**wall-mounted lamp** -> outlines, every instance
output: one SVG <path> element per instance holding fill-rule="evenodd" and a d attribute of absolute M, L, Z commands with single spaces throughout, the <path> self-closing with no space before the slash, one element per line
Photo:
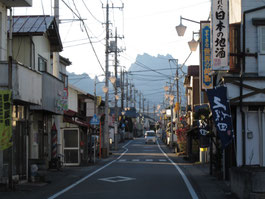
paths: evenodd
<path fill-rule="evenodd" d="M 199 34 L 199 32 L 193 32 L 192 35 L 192 40 L 188 42 L 188 46 L 189 45 L 191 51 L 194 52 L 196 51 L 199 43 L 198 41 L 195 41 L 194 36 L 194 34 Z"/>
<path fill-rule="evenodd" d="M 180 24 L 179 25 L 175 27 L 178 34 L 178 36 L 184 36 L 185 32 L 187 27 L 182 24 L 182 20 L 184 20 L 195 23 L 200 24 L 200 22 L 199 22 L 185 18 L 184 19 L 181 15 L 180 18 Z"/>

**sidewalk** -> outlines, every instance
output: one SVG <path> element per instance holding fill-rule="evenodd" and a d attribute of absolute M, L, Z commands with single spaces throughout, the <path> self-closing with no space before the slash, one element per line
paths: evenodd
<path fill-rule="evenodd" d="M 237 197 L 230 193 L 230 185 L 229 181 L 219 180 L 215 177 L 210 175 L 209 172 L 209 164 L 193 163 L 190 162 L 184 159 L 184 156 L 179 156 L 170 149 L 164 143 L 160 141 L 161 147 L 174 162 L 180 167 L 187 177 L 195 190 L 199 198 L 206 199 L 237 199 Z"/>

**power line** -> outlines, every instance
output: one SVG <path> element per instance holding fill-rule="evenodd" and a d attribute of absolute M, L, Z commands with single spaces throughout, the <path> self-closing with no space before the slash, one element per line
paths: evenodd
<path fill-rule="evenodd" d="M 81 20 L 84 27 L 90 43 L 94 53 L 100 66 L 103 71 L 104 73 L 105 71 L 102 65 L 96 52 L 92 42 L 89 35 L 87 31 L 87 29 L 84 23 L 83 19 L 74 12 L 71 7 L 69 7 L 67 3 L 63 0 L 62 1 L 68 8 L 68 10 L 69 8 L 74 15 L 75 13 L 75 17 L 76 16 Z"/>
<path fill-rule="evenodd" d="M 83 3 L 87 10 L 94 19 L 98 22 L 102 24 L 104 22 L 102 22 L 96 18 L 88 8 L 85 2 L 83 1 L 85 0 L 82 0 Z"/>

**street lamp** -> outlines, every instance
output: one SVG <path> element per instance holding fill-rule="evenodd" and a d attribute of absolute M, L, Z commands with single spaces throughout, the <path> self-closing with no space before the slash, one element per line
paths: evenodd
<path fill-rule="evenodd" d="M 193 33 L 192 38 L 192 40 L 188 42 L 189 47 L 192 52 L 195 52 L 198 46 L 199 42 L 197 41 L 195 41 L 194 36 L 194 34 L 199 34 L 199 32 L 193 32 L 192 35 Z"/>
<path fill-rule="evenodd" d="M 109 78 L 109 79 L 113 85 L 116 81 L 116 77 L 113 76 Z"/>
<path fill-rule="evenodd" d="M 175 27 L 178 34 L 178 36 L 184 36 L 185 32 L 187 27 L 182 24 L 182 20 L 184 20 L 195 23 L 200 24 L 200 22 L 199 22 L 185 18 L 184 19 L 181 15 L 180 18 L 180 24 L 179 25 Z"/>
<path fill-rule="evenodd" d="M 108 92 L 108 87 L 104 86 L 103 85 L 102 89 L 105 94 Z"/>

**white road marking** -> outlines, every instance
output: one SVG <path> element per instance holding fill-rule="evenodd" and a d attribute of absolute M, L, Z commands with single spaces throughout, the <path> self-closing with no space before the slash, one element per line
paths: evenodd
<path fill-rule="evenodd" d="M 192 198 L 193 199 L 198 199 L 198 197 L 196 193 L 188 179 L 184 173 L 179 166 L 170 159 L 167 154 L 163 151 L 158 142 L 157 143 L 160 150 L 169 161 L 173 164 L 180 174 L 187 187 Z"/>
<path fill-rule="evenodd" d="M 137 159 L 132 159 L 133 162 L 139 162 L 141 160 Z"/>
<path fill-rule="evenodd" d="M 120 176 L 114 176 L 116 177 L 101 178 L 97 180 L 99 180 L 113 183 L 122 182 L 126 181 L 135 180 L 135 178 L 126 177 Z"/>
<path fill-rule="evenodd" d="M 168 160 L 164 159 L 159 159 L 159 162 L 166 162 Z"/>
<path fill-rule="evenodd" d="M 153 162 L 153 159 L 145 159 L 146 162 Z"/>
<path fill-rule="evenodd" d="M 153 152 L 157 150 L 155 150 L 142 150 L 145 152 Z"/>
<path fill-rule="evenodd" d="M 112 164 L 118 160 L 120 160 L 120 158 L 128 151 L 127 147 L 126 150 L 116 159 L 103 166 L 91 173 L 81 179 L 69 186 L 55 194 L 49 197 L 48 199 L 54 199 L 66 192 L 78 185 L 95 174 Z M 132 142 L 134 140 L 129 141 L 125 146 L 124 144 L 123 148 L 124 148 Z"/>
<path fill-rule="evenodd" d="M 127 160 L 125 159 L 120 159 L 119 162 L 125 162 Z"/>

